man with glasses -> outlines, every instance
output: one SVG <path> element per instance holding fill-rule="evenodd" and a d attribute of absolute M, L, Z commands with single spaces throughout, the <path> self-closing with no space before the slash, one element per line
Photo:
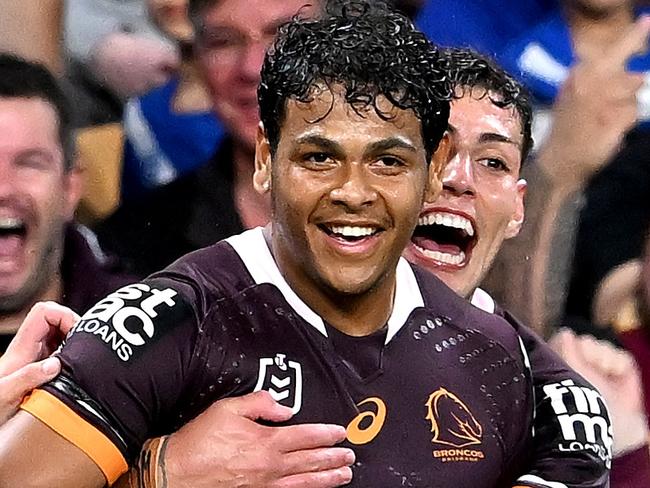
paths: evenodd
<path fill-rule="evenodd" d="M 265 52 L 274 39 L 278 26 L 298 13 L 302 17 L 313 15 L 318 9 L 319 1 L 291 0 L 254 0 L 243 2 L 236 0 L 195 0 L 189 2 L 189 15 L 196 31 L 195 54 L 198 66 L 211 94 L 214 111 L 224 126 L 226 138 L 210 161 L 191 173 L 153 192 L 143 199 L 123 206 L 98 230 L 100 239 L 106 248 L 124 259 L 135 274 L 146 275 L 163 268 L 185 253 L 204 247 L 245 229 L 265 224 L 269 219 L 270 204 L 268 196 L 256 194 L 251 183 L 253 169 L 255 136 L 259 120 L 256 91 L 260 80 L 260 72 Z"/>

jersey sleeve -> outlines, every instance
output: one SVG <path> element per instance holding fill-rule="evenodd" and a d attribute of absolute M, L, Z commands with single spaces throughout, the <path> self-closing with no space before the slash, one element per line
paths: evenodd
<path fill-rule="evenodd" d="M 199 364 L 197 349 L 200 338 L 199 305 L 201 301 L 194 287 L 177 280 L 159 277 L 126 286 L 107 296 L 86 313 L 70 332 L 58 354 L 63 365 L 62 372 L 57 378 L 32 394 L 21 406 L 87 454 L 103 472 L 110 484 L 123 473 L 146 439 L 173 428 L 180 400 L 191 396 L 191 385 Z"/>
<path fill-rule="evenodd" d="M 518 331 L 528 357 L 532 374 L 535 399 L 534 428 L 531 449 L 530 463 L 525 473 L 518 478 L 516 485 L 539 488 L 584 488 L 609 487 L 609 472 L 611 468 L 613 439 L 610 419 L 604 400 L 596 389 L 566 365 L 562 359 L 532 331 L 519 323 L 506 312 L 505 317 Z"/>

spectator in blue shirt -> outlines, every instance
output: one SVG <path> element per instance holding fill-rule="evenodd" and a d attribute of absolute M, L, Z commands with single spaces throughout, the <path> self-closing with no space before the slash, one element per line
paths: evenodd
<path fill-rule="evenodd" d="M 208 161 L 214 153 L 223 134 L 221 125 L 211 111 L 211 100 L 195 67 L 192 51 L 193 30 L 186 13 L 187 0 L 147 0 L 149 13 L 156 26 L 169 38 L 177 43 L 182 56 L 181 68 L 167 83 L 138 98 L 132 98 L 127 102 L 124 113 L 125 144 L 122 188 L 124 200 L 136 199 L 152 189 L 167 184 Z"/>

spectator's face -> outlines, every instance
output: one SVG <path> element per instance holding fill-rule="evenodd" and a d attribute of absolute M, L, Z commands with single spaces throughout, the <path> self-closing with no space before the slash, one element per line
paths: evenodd
<path fill-rule="evenodd" d="M 271 162 L 267 142 L 260 136 L 257 153 L 257 169 L 255 180 L 258 189 L 264 187 L 263 179 L 272 187 L 273 233 L 274 243 L 278 243 L 276 255 L 285 272 L 300 286 L 315 287 L 336 294 L 362 294 L 384 283 L 390 283 L 398 260 L 413 230 L 424 200 L 428 175 L 420 122 L 412 112 L 398 109 L 385 100 L 378 100 L 382 109 L 395 116 L 389 120 L 381 119 L 372 108 L 359 115 L 341 97 L 326 90 L 310 103 L 289 102 L 275 157 Z"/>
<path fill-rule="evenodd" d="M 278 26 L 297 14 L 306 3 L 316 3 L 303 0 L 221 0 L 212 8 L 208 8 L 202 17 L 204 26 L 197 40 L 197 53 L 207 83 L 211 91 L 215 111 L 237 143 L 242 144 L 248 150 L 254 150 L 256 132 L 259 119 L 256 91 L 260 80 L 260 73 L 266 51 L 275 38 Z"/>
<path fill-rule="evenodd" d="M 147 0 L 147 4 L 150 16 L 153 21 L 163 33 L 172 39 L 179 41 L 190 42 L 193 38 L 193 29 L 188 17 L 187 10 L 188 0 Z"/>
<path fill-rule="evenodd" d="M 58 275 L 63 237 L 64 224 L 71 219 L 78 199 L 79 177 L 77 172 L 64 172 L 62 145 L 59 138 L 57 113 L 49 103 L 36 98 L 0 98 L 0 313 L 20 310 L 26 307 L 53 283 Z"/>
<path fill-rule="evenodd" d="M 524 217 L 523 199 L 526 185 L 525 181 L 519 179 L 522 139 L 520 117 L 514 109 L 497 107 L 487 98 L 468 94 L 452 103 L 449 122 L 453 156 L 443 172 L 443 191 L 435 202 L 425 204 L 419 222 L 405 256 L 410 260 L 431 270 L 457 293 L 466 296 L 476 288 L 491 265 L 503 241 L 518 234 Z"/>
<path fill-rule="evenodd" d="M 633 0 L 567 0 L 569 4 L 573 3 L 581 9 L 592 14 L 601 15 L 624 8 L 632 9 L 634 5 Z"/>

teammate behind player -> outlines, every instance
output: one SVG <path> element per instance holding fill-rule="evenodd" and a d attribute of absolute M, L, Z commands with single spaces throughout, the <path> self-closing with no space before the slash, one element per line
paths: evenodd
<path fill-rule="evenodd" d="M 449 132 L 454 151 L 443 175 L 443 191 L 435 201 L 426 203 L 410 244 L 404 254 L 410 261 L 430 269 L 449 286 L 463 296 L 470 297 L 491 266 L 504 240 L 516 236 L 523 222 L 526 181 L 520 178 L 520 170 L 532 146 L 531 129 L 532 112 L 529 100 L 522 86 L 500 68 L 487 59 L 469 50 L 455 49 L 447 51 L 450 61 L 450 74 L 456 93 L 450 113 Z"/>
<path fill-rule="evenodd" d="M 558 416 L 562 414 L 575 419 L 583 415 L 576 401 L 568 397 L 561 400 L 567 411 L 555 410 L 559 405 L 547 392 L 559 383 L 569 381 L 597 394 L 584 380 L 577 375 L 533 333 L 497 305 L 490 296 L 478 287 L 504 241 L 517 235 L 523 222 L 526 181 L 520 178 L 521 168 L 532 146 L 531 131 L 532 110 L 526 92 L 518 82 L 487 58 L 466 49 L 451 49 L 446 52 L 450 61 L 449 74 L 456 93 L 450 109 L 449 132 L 452 144 L 452 156 L 443 173 L 443 190 L 435 201 L 426 203 L 411 241 L 405 252 L 407 259 L 428 269 L 458 293 L 472 299 L 472 303 L 488 312 L 502 314 L 518 331 L 530 356 L 536 393 L 538 413 L 535 420 L 535 440 L 529 468 L 522 472 L 519 482 L 536 486 L 552 486 L 557 482 L 569 487 L 588 486 L 603 486 L 607 479 L 601 468 L 611 460 L 611 434 L 606 430 L 596 433 L 589 442 L 580 434 L 572 439 L 572 431 L 562 426 Z M 589 422 L 598 421 L 599 412 L 588 412 Z M 561 457 L 563 462 L 547 462 Z"/>

